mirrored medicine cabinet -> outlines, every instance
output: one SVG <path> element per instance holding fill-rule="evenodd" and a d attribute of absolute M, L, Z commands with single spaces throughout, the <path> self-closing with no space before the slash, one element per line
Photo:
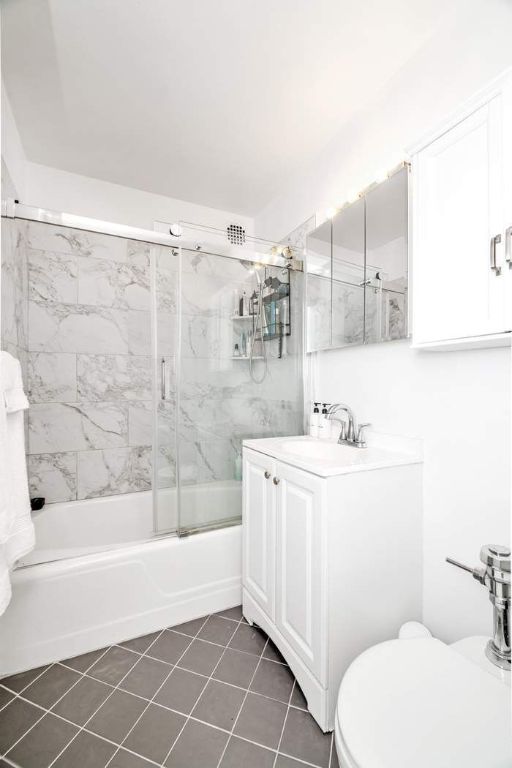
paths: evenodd
<path fill-rule="evenodd" d="M 404 164 L 384 181 L 368 188 L 355 202 L 340 209 L 334 217 L 325 221 L 308 235 L 306 245 L 307 283 L 306 288 L 307 352 L 406 338 L 408 334 L 408 189 L 409 167 Z"/>

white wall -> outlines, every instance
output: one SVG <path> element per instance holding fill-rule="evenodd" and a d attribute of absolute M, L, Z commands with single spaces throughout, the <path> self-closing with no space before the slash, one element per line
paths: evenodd
<path fill-rule="evenodd" d="M 2 198 L 15 196 L 25 204 L 153 230 L 154 221 L 172 222 L 182 220 L 223 228 L 230 223 L 241 223 L 251 235 L 255 229 L 253 219 L 228 212 L 119 185 L 30 162 L 25 154 L 6 90 L 2 82 L 1 98 L 2 104 L 2 153 L 3 179 Z"/>
<path fill-rule="evenodd" d="M 512 26 L 512 2 L 508 0 L 467 0 L 464 15 L 459 17 L 453 27 L 447 26 L 389 82 L 378 99 L 359 112 L 307 166 L 283 188 L 281 195 L 269 203 L 256 217 L 256 233 L 260 236 L 279 240 L 317 211 L 323 211 L 344 202 L 376 178 L 382 170 L 390 169 L 402 159 L 407 148 L 448 116 L 463 101 L 512 64 L 512 46 L 509 39 Z"/>
<path fill-rule="evenodd" d="M 27 164 L 21 141 L 5 88 L 2 81 L 1 86 L 1 143 L 2 165 L 2 180 L 3 184 L 2 197 L 23 197 L 26 189 L 26 168 Z"/>
<path fill-rule="evenodd" d="M 26 193 L 23 202 L 27 204 L 153 230 L 155 220 L 170 222 L 182 220 L 224 228 L 230 223 L 241 223 L 251 234 L 254 227 L 252 219 L 227 212 L 95 179 L 32 163 L 27 163 Z"/>
<path fill-rule="evenodd" d="M 476 565 L 481 543 L 507 543 L 510 539 L 511 354 L 508 349 L 435 353 L 414 351 L 406 341 L 315 354 L 317 381 L 315 399 L 330 402 L 345 401 L 353 406 L 359 419 L 371 421 L 377 430 L 423 438 L 425 448 L 424 519 L 424 619 L 436 635 L 449 642 L 472 633 L 490 634 L 492 614 L 486 591 L 469 576 L 443 563 L 447 554 Z M 256 217 L 256 234 L 265 237 L 280 239 L 315 212 L 343 202 L 404 155 L 406 148 L 444 119 L 477 90 L 512 64 L 510 33 L 512 26 L 512 3 L 495 0 L 468 0 L 466 11 L 453 28 L 446 28 L 390 82 L 379 99 L 357 115 L 297 178 L 291 179 L 284 191 Z"/>
<path fill-rule="evenodd" d="M 491 607 L 485 590 L 468 575 L 444 563 L 447 554 L 477 566 L 480 546 L 485 543 L 507 543 L 510 539 L 510 423 L 511 352 L 508 348 L 454 352 L 422 352 L 410 349 L 408 340 L 317 354 L 318 372 L 315 399 L 330 402 L 344 401 L 351 405 L 360 421 L 368 421 L 380 432 L 423 438 L 424 444 L 424 621 L 438 637 L 450 641 L 472 634 L 489 634 L 491 627 Z"/>

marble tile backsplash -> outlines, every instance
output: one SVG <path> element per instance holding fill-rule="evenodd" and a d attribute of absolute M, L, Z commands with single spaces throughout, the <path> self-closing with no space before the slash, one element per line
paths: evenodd
<path fill-rule="evenodd" d="M 256 278 L 243 262 L 184 250 L 181 260 L 168 249 L 107 236 L 17 220 L 4 223 L 2 246 L 2 346 L 20 358 L 31 405 L 28 418 L 27 451 L 31 494 L 55 502 L 147 490 L 152 487 L 154 438 L 151 286 L 155 284 L 157 353 L 167 359 L 170 375 L 167 401 L 158 401 L 156 440 L 157 485 L 162 488 L 176 485 L 177 461 L 182 484 L 232 479 L 243 438 L 302 432 L 301 368 L 297 353 L 300 347 L 300 291 L 294 290 L 291 311 L 295 333 L 287 341 L 285 357 L 278 358 L 278 342 L 267 343 L 268 373 L 262 385 L 252 382 L 247 361 L 233 359 L 233 350 L 242 326 L 232 320 L 235 291 L 253 293 Z"/>

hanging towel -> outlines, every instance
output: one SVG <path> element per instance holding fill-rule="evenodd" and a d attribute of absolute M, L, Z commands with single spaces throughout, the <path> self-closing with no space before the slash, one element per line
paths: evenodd
<path fill-rule="evenodd" d="M 11 597 L 10 571 L 17 560 L 33 549 L 35 542 L 35 535 L 31 514 L 26 465 L 24 427 L 24 411 L 30 406 L 23 390 L 20 362 L 8 353 L 0 350 L 0 615 L 6 610 Z"/>

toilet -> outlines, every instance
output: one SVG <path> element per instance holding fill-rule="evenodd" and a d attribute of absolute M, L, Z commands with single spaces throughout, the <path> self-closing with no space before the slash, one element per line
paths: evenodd
<path fill-rule="evenodd" d="M 510 672 L 500 669 L 485 657 L 485 647 L 489 638 L 472 636 L 450 646 L 432 637 L 425 627 L 414 622 L 402 626 L 399 638 L 374 646 L 359 656 L 348 669 L 340 685 L 335 722 L 335 743 L 341 768 L 510 768 L 512 764 L 511 707 Z"/>

